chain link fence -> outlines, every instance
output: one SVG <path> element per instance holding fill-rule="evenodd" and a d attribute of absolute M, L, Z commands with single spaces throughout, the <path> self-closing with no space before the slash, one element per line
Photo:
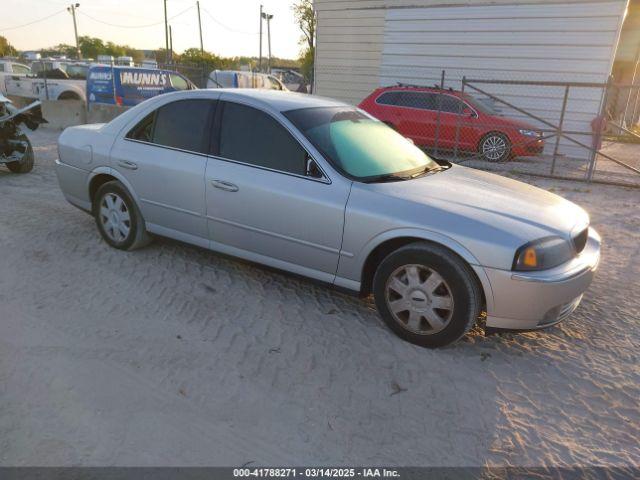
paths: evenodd
<path fill-rule="evenodd" d="M 541 81 L 518 78 L 492 78 L 489 73 L 483 78 L 468 78 L 459 70 L 449 76 L 447 71 L 442 71 L 440 77 L 419 81 L 419 75 L 411 72 L 394 72 L 393 78 L 412 79 L 406 82 L 388 82 L 385 87 L 374 89 L 362 100 L 362 91 L 345 93 L 343 98 L 355 103 L 375 117 L 386 123 L 434 157 L 485 170 L 633 186 L 640 186 L 640 137 L 634 129 L 640 112 L 635 104 L 640 95 L 639 86 L 617 84 L 612 80 L 606 83 L 561 80 Z"/>

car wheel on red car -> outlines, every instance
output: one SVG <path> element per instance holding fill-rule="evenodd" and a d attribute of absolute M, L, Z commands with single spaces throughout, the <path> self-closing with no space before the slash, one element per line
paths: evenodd
<path fill-rule="evenodd" d="M 491 162 L 501 162 L 508 161 L 511 157 L 511 144 L 507 136 L 498 132 L 491 132 L 483 137 L 479 145 L 478 150 L 481 158 Z"/>

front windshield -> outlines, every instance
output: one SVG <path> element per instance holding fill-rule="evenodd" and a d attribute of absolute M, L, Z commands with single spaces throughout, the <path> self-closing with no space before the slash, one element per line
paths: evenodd
<path fill-rule="evenodd" d="M 284 114 L 306 137 L 320 152 L 340 170 L 352 177 L 361 180 L 394 175 L 405 176 L 439 167 L 436 163 L 410 141 L 383 123 L 373 119 L 357 109 L 345 107 L 322 107 L 289 111 Z"/>

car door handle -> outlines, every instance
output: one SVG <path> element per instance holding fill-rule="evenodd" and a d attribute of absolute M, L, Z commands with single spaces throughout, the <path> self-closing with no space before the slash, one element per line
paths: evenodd
<path fill-rule="evenodd" d="M 124 168 L 132 170 L 136 170 L 138 167 L 139 166 L 135 163 L 130 161 L 123 160 L 118 162 L 118 165 Z"/>
<path fill-rule="evenodd" d="M 236 192 L 240 189 L 239 188 L 238 186 L 232 183 L 226 181 L 214 179 L 215 180 L 211 180 L 211 183 L 213 187 L 226 191 L 231 192 Z"/>

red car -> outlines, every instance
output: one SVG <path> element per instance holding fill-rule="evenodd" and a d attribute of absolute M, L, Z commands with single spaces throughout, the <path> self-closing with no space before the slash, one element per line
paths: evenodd
<path fill-rule="evenodd" d="M 494 162 L 506 161 L 516 156 L 534 156 L 542 153 L 544 148 L 543 132 L 524 122 L 499 116 L 491 107 L 464 93 L 458 91 L 427 87 L 401 86 L 379 88 L 360 103 L 359 107 L 390 126 L 419 146 L 431 148 L 436 146 L 436 134 L 438 139 L 438 148 L 444 150 L 455 150 L 456 144 L 459 151 L 476 152 L 484 159 Z M 440 127 L 438 127 L 438 109 L 440 109 Z"/>

